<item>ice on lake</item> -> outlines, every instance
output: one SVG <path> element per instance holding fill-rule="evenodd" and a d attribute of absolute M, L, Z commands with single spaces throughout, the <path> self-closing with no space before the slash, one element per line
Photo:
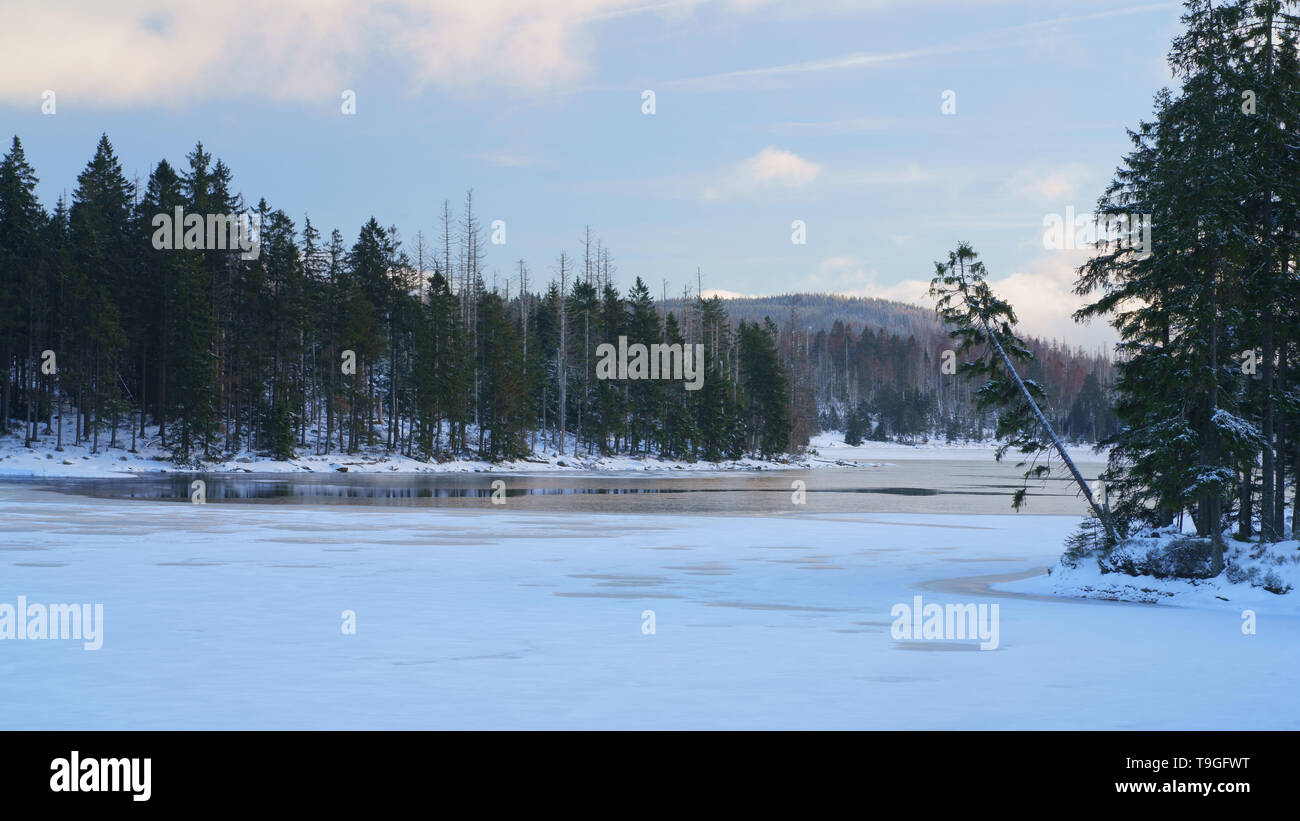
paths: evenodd
<path fill-rule="evenodd" d="M 997 592 L 989 584 L 1039 571 L 1054 562 L 1079 516 L 819 510 L 812 504 L 738 513 L 691 511 L 686 500 L 727 494 L 677 494 L 679 512 L 602 512 L 471 500 L 459 506 L 190 503 L 83 496 L 23 483 L 0 483 L 0 601 L 103 603 L 103 647 L 89 652 L 73 641 L 0 640 L 0 728 L 1297 728 L 1300 717 L 1292 695 L 1300 682 L 1300 616 L 1261 610 L 1257 635 L 1243 635 L 1239 611 L 1068 600 Z M 980 651 L 969 643 L 900 641 L 891 636 L 891 608 L 919 596 L 932 603 L 997 603 L 1001 617 L 997 650 Z M 344 610 L 355 613 L 355 634 L 344 633 Z"/>

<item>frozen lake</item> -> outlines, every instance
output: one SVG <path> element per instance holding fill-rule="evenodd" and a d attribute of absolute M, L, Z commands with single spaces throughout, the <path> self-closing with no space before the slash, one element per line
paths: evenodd
<path fill-rule="evenodd" d="M 1012 467 L 965 463 L 677 478 L 458 476 L 468 495 L 395 496 L 405 477 L 310 477 L 357 494 L 263 496 L 277 503 L 196 505 L 154 498 L 118 499 L 125 488 L 187 480 L 124 479 L 119 489 L 0 481 L 0 602 L 102 603 L 103 647 L 90 652 L 74 641 L 0 641 L 0 728 L 1298 728 L 1300 617 L 1261 611 L 1257 635 L 1242 635 L 1240 611 L 1078 601 L 999 593 L 988 582 L 1042 571 L 1056 560 L 1083 504 L 1059 487 L 1030 501 L 1031 515 L 1008 512 Z M 900 641 L 891 637 L 891 609 L 920 595 L 926 602 L 999 604 L 998 649 L 986 651 L 962 641 Z M 476 492 L 496 478 L 520 489 L 652 489 L 683 483 L 703 492 L 522 494 L 496 505 Z M 807 480 L 808 504 L 792 505 L 790 483 Z M 355 635 L 343 632 L 344 610 L 355 614 Z M 857 492 L 894 488 L 941 492 Z"/>
<path fill-rule="evenodd" d="M 14 479 L 25 486 L 51 488 L 68 494 L 109 499 L 190 502 L 192 481 L 202 479 L 208 504 L 233 503 L 404 505 L 480 510 L 491 503 L 495 481 L 510 508 L 557 512 L 676 514 L 704 513 L 885 512 L 977 514 L 1010 512 L 1010 498 L 1023 472 L 1010 463 L 998 464 L 991 460 L 942 459 L 872 462 L 851 468 L 703 473 L 630 472 L 509 474 L 505 473 L 166 473 L 107 478 Z M 1086 504 L 1060 469 L 1052 479 L 1030 482 L 1030 499 L 1024 513 L 1061 514 L 1086 512 Z M 1104 468 L 1103 462 L 1080 462 L 1080 469 L 1090 481 Z M 795 482 L 800 482 L 804 494 L 796 505 Z"/>

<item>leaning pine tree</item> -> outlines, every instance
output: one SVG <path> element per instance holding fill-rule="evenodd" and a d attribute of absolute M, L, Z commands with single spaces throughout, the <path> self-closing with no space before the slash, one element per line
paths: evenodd
<path fill-rule="evenodd" d="M 996 432 L 1001 443 L 996 452 L 998 462 L 1011 448 L 1030 457 L 1019 465 L 1030 464 L 1024 479 L 1047 476 L 1050 464 L 1038 464 L 1039 458 L 1057 452 L 1104 529 L 1109 544 L 1117 543 L 1118 536 L 1108 509 L 1098 503 L 1088 485 L 1040 408 L 1044 393 L 1038 383 L 1021 378 L 1013 362 L 1029 362 L 1033 355 L 1012 329 L 1017 320 L 1010 304 L 994 295 L 987 282 L 984 266 L 970 245 L 962 242 L 945 262 L 937 262 L 929 292 L 936 300 L 936 313 L 951 330 L 948 336 L 959 341 L 955 354 L 963 357 L 982 347 L 978 356 L 964 360 L 957 372 L 969 379 L 986 378 L 978 393 L 977 407 L 981 410 L 1000 409 Z M 1013 496 L 1012 507 L 1018 511 L 1025 502 L 1027 488 L 1022 486 Z"/>

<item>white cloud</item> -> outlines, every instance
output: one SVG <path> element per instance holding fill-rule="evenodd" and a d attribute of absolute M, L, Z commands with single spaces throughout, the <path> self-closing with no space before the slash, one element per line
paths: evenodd
<path fill-rule="evenodd" d="M 1077 267 L 1090 255 L 1088 249 L 1074 252 L 1057 252 L 1029 261 L 1022 270 L 1003 277 L 989 280 L 995 294 L 1009 301 L 1016 311 L 1021 333 L 1043 338 L 1055 338 L 1072 345 L 1081 345 L 1091 349 L 1101 345 L 1112 345 L 1118 336 L 1103 318 L 1087 325 L 1075 324 L 1071 315 L 1087 301 L 1073 293 Z M 884 286 L 877 281 L 877 272 L 852 256 L 839 256 L 823 260 L 816 272 L 808 277 L 808 290 L 832 292 L 852 296 L 888 299 L 933 309 L 934 301 L 928 294 L 929 281 L 907 279 Z"/>
<path fill-rule="evenodd" d="M 934 131 L 937 127 L 935 118 L 863 117 L 859 118 L 819 121 L 786 121 L 772 124 L 766 128 L 774 133 L 797 135 L 829 135 L 834 136 L 867 133 Z"/>
<path fill-rule="evenodd" d="M 532 166 L 535 162 L 531 156 L 507 151 L 497 151 L 495 152 L 484 152 L 472 155 L 476 159 L 497 167 L 508 168 L 520 168 Z"/>
<path fill-rule="evenodd" d="M 1026 168 L 1017 171 L 1008 184 L 1012 193 L 1031 199 L 1038 203 L 1052 203 L 1056 204 L 1076 202 L 1082 186 L 1095 178 L 1095 172 L 1079 164 L 1069 164 L 1059 167 L 1045 170 Z M 1083 210 L 1091 210 L 1089 205 Z"/>
<path fill-rule="evenodd" d="M 924 169 L 914 162 L 908 162 L 901 164 L 894 163 L 884 167 L 878 166 L 862 169 L 837 171 L 834 181 L 835 185 L 856 187 L 869 186 L 911 186 L 939 181 L 951 181 L 958 178 L 960 172 L 942 173 Z"/>
<path fill-rule="evenodd" d="M 46 0 L 0 3 L 0 101 L 31 103 L 47 88 L 82 105 L 182 105 L 209 98 L 267 97 L 282 100 L 328 100 L 337 105 L 340 92 L 360 81 L 359 71 L 372 61 L 392 60 L 405 69 L 412 88 L 434 86 L 454 91 L 500 86 L 529 90 L 552 88 L 572 81 L 584 72 L 602 13 L 660 13 L 667 7 L 634 0 L 392 0 L 378 5 L 361 0 L 226 0 L 220 3 L 177 3 L 167 0 Z"/>
<path fill-rule="evenodd" d="M 821 173 L 822 167 L 791 152 L 770 146 L 743 161 L 716 183 L 705 188 L 703 198 L 707 200 L 716 200 L 732 195 L 750 194 L 763 190 L 777 188 L 800 188 L 811 184 Z"/>
<path fill-rule="evenodd" d="M 46 88 L 81 106 L 186 105 L 200 100 L 262 97 L 276 100 L 337 101 L 340 90 L 362 84 L 362 71 L 376 62 L 395 63 L 413 90 L 429 86 L 460 93 L 501 87 L 530 92 L 568 87 L 589 71 L 599 28 L 606 21 L 640 14 L 680 20 L 708 6 L 730 16 L 859 15 L 916 0 L 823 0 L 799 2 L 768 0 L 546 0 L 390 0 L 378 4 L 360 0 L 228 0 L 218 3 L 178 3 L 173 0 L 9 0 L 0 4 L 0 101 L 35 105 Z M 922 60 L 937 54 L 1005 47 L 1006 34 L 1032 35 L 1082 22 L 1166 9 L 1177 4 L 1163 3 L 1039 21 L 957 44 L 931 45 L 885 53 L 853 53 L 796 63 L 752 68 L 661 84 L 700 88 Z M 930 0 L 935 8 L 971 0 Z"/>
<path fill-rule="evenodd" d="M 1094 320 L 1089 324 L 1075 324 L 1071 315 L 1090 300 L 1073 294 L 1078 268 L 1092 253 L 1092 249 L 1081 249 L 1073 252 L 1058 251 L 1030 260 L 1022 270 L 990 282 L 996 293 L 1014 306 L 1021 326 L 1030 334 L 1046 338 L 1054 337 L 1073 344 L 1092 348 L 1102 344 L 1111 345 L 1118 339 L 1117 334 L 1104 319 Z"/>
<path fill-rule="evenodd" d="M 927 296 L 928 282 L 908 279 L 889 285 L 882 285 L 877 281 L 878 272 L 875 268 L 868 269 L 864 263 L 852 256 L 837 256 L 822 261 L 817 272 L 810 277 L 815 290 L 844 294 L 848 296 L 871 297 L 933 307 Z"/>
<path fill-rule="evenodd" d="M 701 298 L 706 299 L 710 299 L 714 297 L 719 297 L 723 299 L 756 298 L 763 295 L 747 294 L 724 289 L 712 288 L 706 288 L 701 293 Z"/>
<path fill-rule="evenodd" d="M 966 49 L 946 47 L 942 48 L 926 48 L 887 53 L 873 53 L 857 52 L 820 60 L 733 71 L 672 81 L 662 85 L 666 87 L 699 90 L 718 90 L 751 80 L 765 80 L 789 76 L 886 65 L 898 62 L 915 61 Z"/>
<path fill-rule="evenodd" d="M 689 90 L 719 91 L 743 84 L 781 82 L 803 75 L 868 68 L 899 63 L 922 61 L 944 55 L 1041 46 L 1046 35 L 1057 34 L 1062 42 L 1068 43 L 1075 32 L 1065 31 L 1067 27 L 1119 17 L 1159 12 L 1176 13 L 1179 3 L 1163 2 L 1038 20 L 981 33 L 960 42 L 937 44 L 890 52 L 854 52 L 816 60 L 759 67 L 681 79 L 663 85 Z M 996 5 L 1006 0 L 932 0 L 924 4 L 941 8 L 947 5 L 969 6 Z M 894 0 L 877 0 L 869 6 L 884 8 L 895 5 Z M 833 9 L 836 3 L 818 4 L 821 11 Z M 923 5 L 919 0 L 905 0 L 909 7 Z M 859 11 L 863 7 L 859 4 L 849 4 Z"/>

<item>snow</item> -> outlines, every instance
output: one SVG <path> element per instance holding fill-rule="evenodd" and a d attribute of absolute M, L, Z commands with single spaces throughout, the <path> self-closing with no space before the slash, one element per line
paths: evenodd
<path fill-rule="evenodd" d="M 822 460 L 832 462 L 890 462 L 908 460 L 954 459 L 992 462 L 998 444 L 993 441 L 961 441 L 947 442 L 940 438 L 923 443 L 909 444 L 890 442 L 865 441 L 856 447 L 844 443 L 843 433 L 837 432 L 826 432 L 813 437 L 810 447 L 817 452 L 814 461 Z M 1076 461 L 1106 461 L 1106 451 L 1097 452 L 1091 445 L 1067 445 L 1066 452 Z M 1005 463 L 1016 464 L 1020 455 L 1010 451 L 1004 458 Z"/>
<path fill-rule="evenodd" d="M 292 473 L 296 472 L 405 473 L 503 472 L 522 473 L 565 471 L 638 472 L 679 471 L 742 471 L 819 468 L 933 458 L 992 461 L 996 445 L 990 442 L 945 442 L 938 440 L 912 445 L 890 442 L 865 442 L 857 447 L 845 445 L 841 432 L 823 432 L 813 437 L 805 454 L 773 459 L 746 458 L 716 462 L 696 462 L 647 456 L 574 454 L 571 440 L 564 455 L 539 441 L 531 457 L 494 463 L 475 459 L 457 459 L 444 462 L 426 461 L 383 452 L 383 448 L 369 448 L 360 453 L 315 455 L 310 443 L 292 460 L 278 460 L 246 451 L 202 465 L 205 472 Z M 178 471 L 160 446 L 155 431 L 137 445 L 137 453 L 129 453 L 130 435 L 119 432 L 118 447 L 107 447 L 107 436 L 101 432 L 100 452 L 93 452 L 89 444 L 73 445 L 71 422 L 65 422 L 64 447 L 58 452 L 53 434 L 42 435 L 29 449 L 17 434 L 0 437 L 0 477 L 106 477 Z M 1089 446 L 1073 446 L 1067 449 L 1075 460 L 1102 460 Z M 1014 454 L 1003 460 L 1015 464 Z"/>
<path fill-rule="evenodd" d="M 1055 564 L 1047 575 L 1003 585 L 1000 589 L 1063 596 L 1166 604 L 1188 607 L 1201 607 L 1240 612 L 1245 609 L 1300 615 L 1300 543 L 1294 539 L 1267 544 L 1236 541 L 1230 533 L 1225 533 L 1225 571 L 1217 576 L 1203 579 L 1159 578 L 1149 573 L 1131 574 L 1124 569 L 1145 568 L 1148 555 L 1164 553 L 1170 545 L 1188 536 L 1170 528 L 1136 537 L 1120 544 L 1107 557 L 1087 556 L 1075 562 L 1062 561 Z"/>
<path fill-rule="evenodd" d="M 745 471 L 819 467 L 831 463 L 805 455 L 770 459 L 746 458 L 718 462 L 688 461 L 647 456 L 573 454 L 572 439 L 567 441 L 564 455 L 557 452 L 554 441 L 546 448 L 540 438 L 531 456 L 517 460 L 491 462 L 469 458 L 432 462 L 385 452 L 381 447 L 366 447 L 356 454 L 334 453 L 315 455 L 310 434 L 307 448 L 300 448 L 295 459 L 279 460 L 247 451 L 202 464 L 201 471 L 210 472 L 294 473 L 299 472 L 398 473 L 444 473 L 489 472 L 524 473 L 563 471 Z M 66 423 L 63 450 L 56 450 L 57 440 L 53 433 L 40 436 L 29 449 L 18 434 L 0 437 L 0 477 L 107 477 L 179 471 L 160 445 L 155 428 L 130 452 L 130 433 L 119 433 L 117 447 L 108 447 L 108 436 L 101 432 L 100 451 L 94 452 L 90 444 L 73 445 L 72 423 Z M 379 428 L 379 440 L 384 440 L 383 428 Z"/>
<path fill-rule="evenodd" d="M 1258 634 L 1243 635 L 1238 607 L 1176 607 L 1066 599 L 990 590 L 1039 582 L 997 582 L 1054 564 L 1079 517 L 1018 515 L 808 514 L 737 516 L 540 513 L 484 503 L 482 511 L 400 507 L 164 503 L 75 497 L 16 483 L 0 483 L 0 601 L 103 603 L 103 647 L 90 652 L 74 641 L 0 641 L 0 728 L 35 728 L 1205 728 L 1210 729 L 1299 728 L 1300 616 L 1286 599 L 1258 597 Z M 890 609 L 919 595 L 927 602 L 1000 604 L 999 648 L 986 652 L 962 642 L 894 640 Z M 341 631 L 344 610 L 356 611 L 356 635 Z M 641 632 L 646 610 L 655 612 L 655 633 Z"/>

